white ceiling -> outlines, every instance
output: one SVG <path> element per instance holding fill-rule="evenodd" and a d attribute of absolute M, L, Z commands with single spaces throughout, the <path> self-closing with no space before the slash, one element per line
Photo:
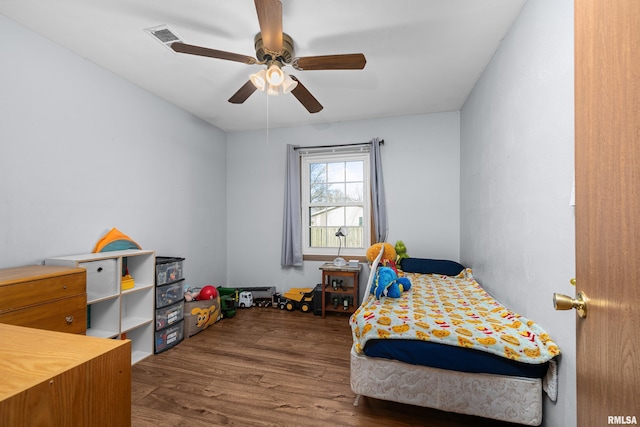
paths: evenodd
<path fill-rule="evenodd" d="M 253 40 L 259 29 L 254 2 L 250 0 L 0 0 L 0 12 L 7 17 L 214 125 L 223 130 L 228 131 L 308 125 L 392 116 L 459 110 L 525 2 L 519 0 L 283 0 L 283 30 L 294 39 L 296 57 L 348 53 L 363 53 L 367 59 L 365 70 L 297 71 L 288 66 L 284 70 L 296 76 L 324 107 L 320 113 L 310 114 L 291 94 L 274 97 L 255 91 L 243 105 L 226 102 L 261 66 L 175 53 L 150 36 L 144 29 L 166 24 L 186 43 L 251 56 L 255 55 Z"/>

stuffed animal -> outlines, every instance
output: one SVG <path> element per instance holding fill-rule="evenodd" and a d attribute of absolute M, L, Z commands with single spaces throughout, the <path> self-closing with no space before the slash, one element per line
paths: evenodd
<path fill-rule="evenodd" d="M 395 245 L 395 250 L 397 255 L 396 258 L 396 264 L 399 264 L 401 260 L 405 258 L 409 258 L 406 247 L 402 240 L 398 240 Z"/>
<path fill-rule="evenodd" d="M 183 291 L 183 293 L 185 301 L 190 302 L 198 299 L 199 294 L 200 292 L 200 288 L 191 288 L 189 285 L 185 284 Z"/>
<path fill-rule="evenodd" d="M 396 256 L 396 252 L 391 244 L 384 242 L 376 243 L 372 245 L 367 249 L 366 256 L 368 262 L 371 263 L 373 262 L 380 252 L 381 249 L 384 245 L 384 253 L 380 260 L 395 260 Z"/>
<path fill-rule="evenodd" d="M 405 277 L 398 277 L 395 271 L 389 267 L 379 267 L 376 271 L 373 284 L 371 288 L 371 293 L 373 293 L 378 301 L 381 297 L 385 296 L 393 298 L 399 298 L 403 292 L 411 289 L 411 283 L 409 279 Z"/>
<path fill-rule="evenodd" d="M 398 273 L 395 262 L 396 258 L 396 252 L 394 248 L 390 243 L 383 242 L 373 244 L 369 247 L 366 253 L 366 257 L 369 263 L 371 264 L 379 254 L 381 249 L 384 248 L 384 251 L 379 263 L 380 266 L 384 266 L 392 268 L 396 274 Z"/>

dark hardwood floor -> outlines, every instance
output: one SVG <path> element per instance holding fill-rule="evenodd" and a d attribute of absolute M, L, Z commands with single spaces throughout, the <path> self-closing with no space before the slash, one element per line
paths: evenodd
<path fill-rule="evenodd" d="M 363 397 L 358 407 L 353 406 L 355 396 L 350 388 L 349 359 L 351 336 L 347 315 L 329 313 L 325 319 L 309 313 L 281 311 L 276 308 L 252 308 L 239 310 L 235 317 L 223 320 L 165 352 L 150 357 L 134 365 L 132 376 L 132 426 L 313 426 L 426 426 L 443 427 L 466 426 L 515 426 L 511 424 Z"/>

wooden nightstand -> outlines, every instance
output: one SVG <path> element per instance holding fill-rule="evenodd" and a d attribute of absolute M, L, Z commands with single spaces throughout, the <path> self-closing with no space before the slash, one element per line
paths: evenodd
<path fill-rule="evenodd" d="M 356 267 L 344 266 L 336 266 L 332 263 L 325 263 L 320 268 L 322 271 L 322 317 L 324 318 L 327 311 L 341 312 L 346 313 L 353 313 L 359 305 L 359 297 L 358 290 L 359 274 L 362 268 L 359 263 Z"/>

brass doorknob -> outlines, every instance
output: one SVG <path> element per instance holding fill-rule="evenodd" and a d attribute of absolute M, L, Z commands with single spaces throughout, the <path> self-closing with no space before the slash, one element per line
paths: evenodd
<path fill-rule="evenodd" d="M 583 292 L 578 292 L 578 293 L 575 299 L 563 294 L 554 293 L 553 300 L 555 310 L 565 310 L 576 309 L 578 316 L 582 318 L 586 317 L 587 313 L 587 298 Z"/>

